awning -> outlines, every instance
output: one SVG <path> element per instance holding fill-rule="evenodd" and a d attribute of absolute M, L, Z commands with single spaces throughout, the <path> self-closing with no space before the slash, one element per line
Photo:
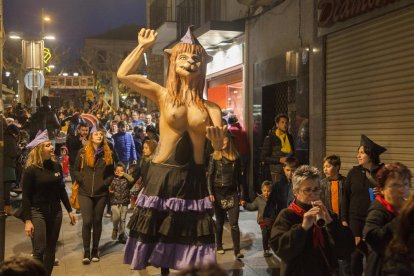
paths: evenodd
<path fill-rule="evenodd" d="M 194 34 L 197 38 L 204 48 L 213 47 L 218 45 L 221 43 L 231 43 L 233 39 L 243 34 L 245 29 L 245 24 L 244 20 L 240 20 L 236 21 L 211 21 L 207 22 L 195 30 Z"/>
<path fill-rule="evenodd" d="M 237 21 L 211 21 L 207 22 L 195 30 L 194 29 L 193 33 L 197 38 L 198 40 L 206 50 L 211 47 L 223 46 L 219 43 L 232 44 L 233 40 L 244 33 L 245 25 L 245 20 L 239 20 Z M 165 48 L 172 48 L 175 44 L 179 42 L 175 37 L 169 44 L 165 45 Z"/>
<path fill-rule="evenodd" d="M 160 55 L 164 53 L 163 52 L 164 48 L 168 46 L 170 44 L 177 39 L 177 23 L 175 22 L 164 22 L 156 31 L 158 34 L 157 39 L 152 49 L 152 53 Z"/>

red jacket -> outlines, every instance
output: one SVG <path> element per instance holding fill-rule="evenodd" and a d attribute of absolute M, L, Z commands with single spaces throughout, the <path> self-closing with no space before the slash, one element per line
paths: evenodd
<path fill-rule="evenodd" d="M 230 126 L 229 130 L 234 137 L 234 142 L 235 140 L 236 147 L 239 152 L 240 155 L 245 156 L 249 156 L 250 154 L 250 150 L 246 132 L 245 131 L 238 122 Z"/>

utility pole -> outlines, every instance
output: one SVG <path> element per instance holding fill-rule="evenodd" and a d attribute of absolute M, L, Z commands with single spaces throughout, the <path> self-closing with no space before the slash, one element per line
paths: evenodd
<path fill-rule="evenodd" d="M 6 215 L 4 209 L 5 204 L 4 195 L 5 191 L 3 182 L 4 172 L 3 174 L 4 162 L 4 143 L 3 128 L 4 130 L 3 122 L 4 122 L 3 118 L 3 114 L 0 117 L 0 171 L 1 169 L 0 178 L 0 262 L 4 261 L 5 251 L 5 231 Z M 5 33 L 3 27 L 3 0 L 0 0 L 0 83 L 1 87 L 0 92 L 0 113 L 4 114 L 3 95 L 3 83 L 2 85 L 3 80 L 2 76 L 3 72 L 3 55 L 4 35 Z"/>

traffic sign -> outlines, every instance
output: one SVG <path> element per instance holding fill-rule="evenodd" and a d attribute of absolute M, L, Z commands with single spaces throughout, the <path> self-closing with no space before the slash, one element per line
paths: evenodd
<path fill-rule="evenodd" d="M 32 88 L 41 89 L 42 89 L 45 83 L 45 78 L 41 72 L 37 71 L 30 71 L 25 75 L 24 80 L 24 82 L 27 89 L 32 90 L 34 89 Z"/>

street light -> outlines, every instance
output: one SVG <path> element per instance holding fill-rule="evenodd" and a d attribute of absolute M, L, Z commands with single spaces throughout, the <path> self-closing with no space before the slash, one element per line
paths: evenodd
<path fill-rule="evenodd" d="M 45 22 L 50 22 L 51 20 L 50 16 L 46 15 L 45 16 L 44 8 L 42 8 L 41 13 L 41 29 L 42 35 L 44 34 L 45 30 Z"/>

